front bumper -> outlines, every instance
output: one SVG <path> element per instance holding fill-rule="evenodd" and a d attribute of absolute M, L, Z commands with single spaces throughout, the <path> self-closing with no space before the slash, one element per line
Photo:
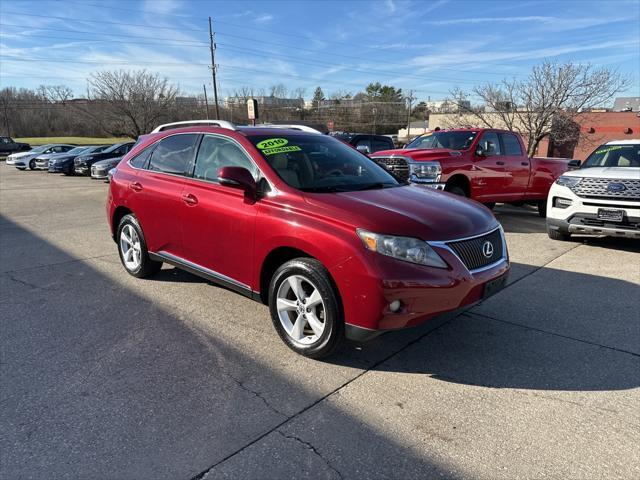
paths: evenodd
<path fill-rule="evenodd" d="M 365 340 L 384 331 L 416 326 L 436 316 L 474 304 L 486 298 L 485 285 L 497 279 L 505 286 L 510 267 L 503 235 L 504 255 L 488 266 L 470 271 L 452 249 L 448 248 L 444 242 L 430 243 L 432 247 L 448 264 L 449 268 L 436 268 L 412 264 L 367 251 L 363 259 L 352 257 L 337 268 L 341 270 L 360 271 L 347 279 L 338 279 L 339 272 L 333 273 L 343 298 L 347 336 L 352 339 Z M 392 311 L 391 304 L 399 300 L 401 308 Z M 498 290 L 487 292 L 493 294 Z"/>
<path fill-rule="evenodd" d="M 433 189 L 445 191 L 445 183 L 438 183 L 422 182 L 418 182 L 411 179 L 409 181 L 413 184 L 431 188 Z"/>
<path fill-rule="evenodd" d="M 108 171 L 112 168 L 106 169 L 98 169 L 92 168 L 91 171 L 91 178 L 104 180 L 108 179 Z"/>
<path fill-rule="evenodd" d="M 547 204 L 547 224 L 548 228 L 567 234 L 601 235 L 634 238 L 640 238 L 640 201 L 626 200 L 615 200 L 579 197 L 566 187 L 554 184 L 550 191 Z M 598 218 L 598 213 L 600 209 L 624 210 L 623 219 L 620 223 Z M 572 201 L 570 206 L 566 208 L 554 207 L 554 198 L 563 198 Z"/>
<path fill-rule="evenodd" d="M 79 175 L 89 175 L 90 173 L 90 167 L 85 165 L 75 165 L 74 168 L 74 172 Z"/>

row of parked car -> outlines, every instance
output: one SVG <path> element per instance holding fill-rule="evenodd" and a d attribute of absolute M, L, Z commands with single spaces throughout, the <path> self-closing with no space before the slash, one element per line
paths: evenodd
<path fill-rule="evenodd" d="M 51 173 L 63 173 L 67 175 L 77 175 L 90 176 L 96 179 L 108 179 L 108 172 L 116 167 L 124 155 L 130 151 L 135 142 L 123 142 L 112 145 L 80 146 L 68 144 L 48 144 L 39 146 L 27 151 L 10 154 L 6 159 L 7 165 L 12 165 L 21 170 L 47 170 Z"/>

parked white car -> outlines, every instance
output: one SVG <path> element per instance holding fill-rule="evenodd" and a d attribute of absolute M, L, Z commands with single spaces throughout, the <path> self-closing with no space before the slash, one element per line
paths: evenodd
<path fill-rule="evenodd" d="M 12 165 L 21 170 L 25 170 L 28 168 L 32 170 L 36 168 L 35 160 L 39 155 L 53 153 L 62 153 L 74 148 L 74 146 L 65 144 L 48 144 L 33 148 L 33 149 L 27 152 L 22 152 L 9 155 L 6 159 L 6 165 Z"/>
<path fill-rule="evenodd" d="M 585 234 L 640 238 L 640 139 L 613 141 L 600 146 L 583 162 L 579 169 L 567 172 L 558 178 L 551 188 L 547 199 L 547 229 L 549 237 L 556 240 L 568 240 L 572 234 Z"/>

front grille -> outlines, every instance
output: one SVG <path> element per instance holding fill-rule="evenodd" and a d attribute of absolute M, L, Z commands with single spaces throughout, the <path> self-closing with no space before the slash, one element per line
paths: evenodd
<path fill-rule="evenodd" d="M 640 180 L 595 178 L 584 178 L 576 185 L 570 189 L 577 195 L 586 198 L 593 198 L 617 200 L 629 199 L 630 200 L 640 200 Z M 610 184 L 620 184 L 624 186 L 624 189 L 617 190 L 616 188 L 610 189 Z"/>
<path fill-rule="evenodd" d="M 478 237 L 466 240 L 448 242 L 447 244 L 457 255 L 468 269 L 473 270 L 487 266 L 497 262 L 504 257 L 502 234 L 499 228 L 491 233 Z M 483 252 L 483 248 L 486 242 L 491 244 L 493 251 L 492 255 L 486 256 Z"/>
<path fill-rule="evenodd" d="M 399 178 L 404 181 L 408 180 L 409 176 L 409 166 L 405 159 L 397 157 L 378 157 L 373 159 L 379 164 Z"/>

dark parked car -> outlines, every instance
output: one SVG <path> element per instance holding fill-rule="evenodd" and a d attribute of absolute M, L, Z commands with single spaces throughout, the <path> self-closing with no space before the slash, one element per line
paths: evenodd
<path fill-rule="evenodd" d="M 31 146 L 26 143 L 16 142 L 10 137 L 0 137 L 0 156 L 5 156 L 14 153 L 18 152 L 22 152 L 31 150 Z"/>
<path fill-rule="evenodd" d="M 91 170 L 91 178 L 105 180 L 109 180 L 108 173 L 111 169 L 115 168 L 119 163 L 123 157 L 117 157 L 115 158 L 107 159 L 99 161 L 92 165 Z"/>
<path fill-rule="evenodd" d="M 334 133 L 332 136 L 354 147 L 363 154 L 370 154 L 379 151 L 392 149 L 396 148 L 392 139 L 392 138 L 382 135 L 347 133 L 341 133 Z"/>
<path fill-rule="evenodd" d="M 54 156 L 56 157 L 51 157 L 48 162 L 48 171 L 51 173 L 64 173 L 68 175 L 74 175 L 74 160 L 79 156 L 91 154 L 100 152 L 110 147 L 109 145 L 103 145 L 101 146 L 85 146 L 77 147 L 65 153 Z"/>
<path fill-rule="evenodd" d="M 94 153 L 87 155 L 81 155 L 74 160 L 74 173 L 82 175 L 90 175 L 92 165 L 101 160 L 125 156 L 132 148 L 136 142 L 130 141 L 132 142 L 126 142 L 115 144 L 99 153 Z"/>

